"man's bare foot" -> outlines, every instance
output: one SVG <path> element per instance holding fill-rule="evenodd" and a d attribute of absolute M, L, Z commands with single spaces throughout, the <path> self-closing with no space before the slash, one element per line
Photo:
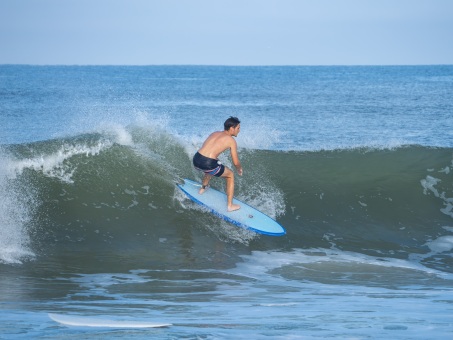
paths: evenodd
<path fill-rule="evenodd" d="M 204 193 L 209 187 L 210 186 L 204 186 L 203 188 L 203 185 L 199 191 L 199 193 L 200 195 Z"/>
<path fill-rule="evenodd" d="M 241 206 L 236 204 L 232 204 L 230 207 L 229 205 L 227 209 L 228 211 L 229 212 L 230 212 L 238 210 L 242 207 Z"/>

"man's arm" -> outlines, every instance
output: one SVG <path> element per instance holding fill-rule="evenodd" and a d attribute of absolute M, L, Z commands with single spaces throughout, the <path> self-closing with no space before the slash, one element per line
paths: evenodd
<path fill-rule="evenodd" d="M 230 147 L 232 160 L 234 165 L 235 165 L 237 172 L 241 177 L 243 172 L 242 168 L 241 163 L 240 163 L 237 151 L 237 145 L 236 141 L 232 138 L 231 137 L 232 142 Z"/>

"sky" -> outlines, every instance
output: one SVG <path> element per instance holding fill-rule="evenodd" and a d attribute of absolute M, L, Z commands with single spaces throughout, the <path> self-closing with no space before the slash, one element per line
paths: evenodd
<path fill-rule="evenodd" d="M 67 65 L 258 65 L 412 65 L 453 64 L 453 0 L 0 0 L 0 64 Z"/>

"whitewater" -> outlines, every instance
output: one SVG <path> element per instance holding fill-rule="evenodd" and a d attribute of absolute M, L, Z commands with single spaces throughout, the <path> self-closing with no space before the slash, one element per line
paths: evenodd
<path fill-rule="evenodd" d="M 0 338 L 194 338 L 397 339 L 452 339 L 453 327 L 453 66 L 247 67 L 198 66 L 34 66 L 0 65 L 0 320 Z M 236 176 L 236 196 L 277 220 L 288 232 L 282 238 L 259 235 L 224 222 L 188 200 L 175 186 L 184 178 L 201 179 L 190 160 L 210 132 L 222 129 L 223 121 L 231 115 L 240 117 L 242 130 L 237 139 L 244 176 Z M 103 327 L 62 325 L 48 315 L 75 320 L 88 320 Z M 123 326 L 157 322 L 172 326 L 144 329 Z M 225 190 L 223 179 L 211 182 L 216 189 Z M 221 161 L 231 167 L 229 153 L 222 154 Z"/>

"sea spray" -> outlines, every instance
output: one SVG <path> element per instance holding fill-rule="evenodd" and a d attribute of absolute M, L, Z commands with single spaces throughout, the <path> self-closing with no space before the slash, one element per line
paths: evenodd
<path fill-rule="evenodd" d="M 14 161 L 4 151 L 0 149 L 0 248 L 0 263 L 21 263 L 25 260 L 31 259 L 35 256 L 34 252 L 31 250 L 29 232 L 31 228 L 31 215 L 34 204 L 33 196 L 31 192 L 26 192 L 26 186 L 20 186 L 16 179 L 9 176 L 8 166 Z"/>

